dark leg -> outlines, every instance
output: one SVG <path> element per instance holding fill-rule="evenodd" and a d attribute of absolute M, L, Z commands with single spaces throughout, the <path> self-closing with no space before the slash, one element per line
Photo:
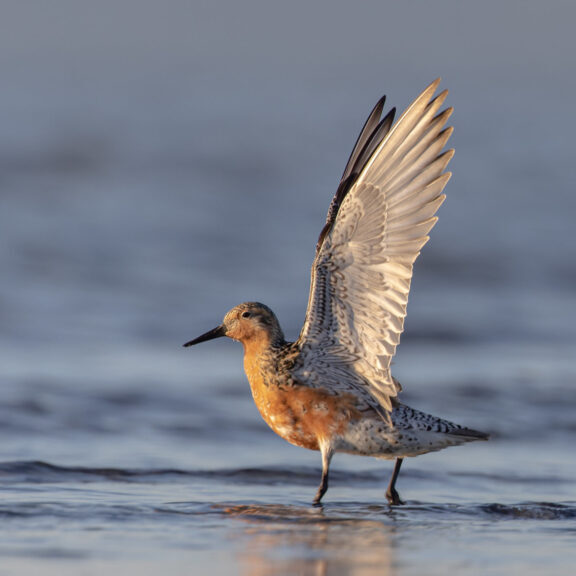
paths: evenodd
<path fill-rule="evenodd" d="M 388 501 L 390 505 L 400 505 L 404 504 L 395 488 L 395 484 L 398 477 L 403 460 L 402 458 L 397 458 L 395 464 L 392 476 L 386 492 L 386 496 Z"/>
<path fill-rule="evenodd" d="M 322 462 L 323 466 L 322 475 L 321 481 L 317 492 L 313 502 L 314 506 L 319 506 L 322 498 L 328 489 L 329 471 L 329 467 L 331 459 L 333 455 L 333 451 L 328 448 L 321 448 L 322 456 Z"/>

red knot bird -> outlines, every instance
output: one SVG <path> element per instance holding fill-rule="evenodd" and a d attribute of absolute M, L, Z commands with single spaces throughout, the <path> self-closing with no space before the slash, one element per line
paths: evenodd
<path fill-rule="evenodd" d="M 402 387 L 391 374 L 391 362 L 403 330 L 413 266 L 437 219 L 435 214 L 446 197 L 442 192 L 451 174 L 445 170 L 454 150 L 443 150 L 453 130 L 445 125 L 453 109 L 440 110 L 448 91 L 434 97 L 439 79 L 426 88 L 394 124 L 395 108 L 383 115 L 385 96 L 379 101 L 367 119 L 350 156 L 318 240 L 311 275 L 311 287 L 304 325 L 296 342 L 287 342 L 274 311 L 259 302 L 245 302 L 229 310 L 220 326 L 186 343 L 185 347 L 223 336 L 242 342 L 244 349 L 244 367 L 258 411 L 273 431 L 292 444 L 321 452 L 323 471 L 314 503 L 318 505 L 328 488 L 330 461 L 336 452 L 396 460 L 386 496 L 392 506 L 402 503 L 395 486 L 403 459 L 489 437 L 485 434 L 414 409 L 397 400 Z"/>

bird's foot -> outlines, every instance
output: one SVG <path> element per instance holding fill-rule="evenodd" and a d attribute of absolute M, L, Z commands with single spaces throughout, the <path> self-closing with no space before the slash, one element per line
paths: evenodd
<path fill-rule="evenodd" d="M 321 501 L 325 493 L 325 490 L 322 490 L 322 487 L 320 487 L 313 500 L 312 503 L 314 507 L 321 507 L 322 505 Z"/>
<path fill-rule="evenodd" d="M 386 493 L 386 497 L 390 505 L 393 506 L 403 505 L 404 503 L 405 502 L 400 499 L 400 496 L 398 492 L 397 492 L 395 488 L 388 488 L 387 492 Z"/>

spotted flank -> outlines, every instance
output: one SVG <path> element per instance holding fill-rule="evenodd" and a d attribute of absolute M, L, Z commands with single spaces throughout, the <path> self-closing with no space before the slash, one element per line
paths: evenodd
<path fill-rule="evenodd" d="M 242 342 L 244 349 L 244 367 L 255 403 L 262 417 L 275 432 L 290 443 L 321 452 L 323 472 L 314 503 L 318 505 L 328 488 L 330 462 L 334 453 L 339 452 L 397 460 L 386 494 L 391 505 L 402 504 L 395 486 L 403 459 L 476 440 L 488 440 L 488 435 L 408 407 L 399 401 L 401 386 L 391 373 L 391 362 L 403 331 L 413 266 L 437 219 L 436 213 L 445 198 L 443 190 L 451 174 L 445 171 L 454 151 L 444 149 L 453 129 L 445 126 L 452 108 L 441 110 L 447 90 L 433 97 L 440 82 L 436 79 L 394 123 L 395 109 L 384 114 L 385 97 L 379 101 L 369 116 L 352 151 L 318 240 L 312 269 L 310 294 L 304 325 L 296 342 L 287 342 L 274 312 L 259 302 L 245 302 L 228 311 L 221 325 L 184 345 L 189 346 L 223 336 Z"/>

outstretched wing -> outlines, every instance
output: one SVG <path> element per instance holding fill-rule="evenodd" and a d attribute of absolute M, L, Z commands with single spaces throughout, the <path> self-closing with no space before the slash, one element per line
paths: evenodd
<path fill-rule="evenodd" d="M 439 78 L 421 93 L 393 126 L 393 110 L 381 120 L 383 100 L 378 103 L 366 122 L 345 170 L 318 242 L 316 256 L 312 269 L 311 288 L 305 322 L 298 341 L 301 351 L 298 371 L 303 380 L 309 380 L 320 371 L 323 385 L 339 388 L 349 385 L 364 388 L 386 411 L 391 409 L 391 398 L 398 394 L 398 386 L 391 376 L 390 365 L 402 333 L 414 263 L 437 219 L 434 215 L 446 196 L 441 193 L 450 176 L 445 169 L 453 154 L 452 150 L 442 152 L 453 128 L 443 128 L 453 109 L 438 112 L 448 92 L 446 90 L 433 99 Z"/>

